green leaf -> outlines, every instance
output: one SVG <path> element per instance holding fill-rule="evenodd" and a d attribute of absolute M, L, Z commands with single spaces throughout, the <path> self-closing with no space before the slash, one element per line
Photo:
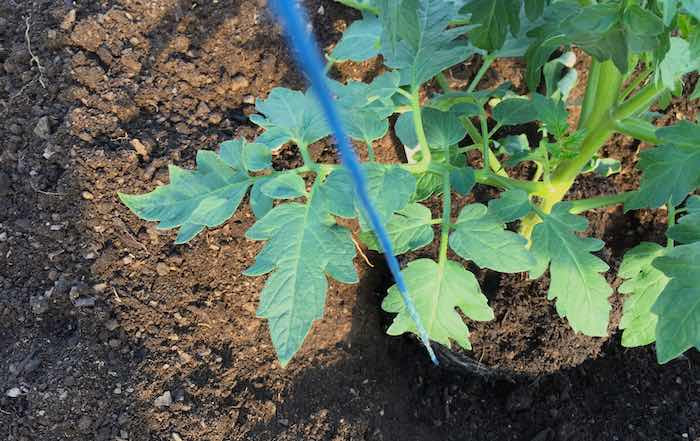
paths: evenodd
<path fill-rule="evenodd" d="M 430 172 L 426 172 L 416 176 L 416 189 L 411 199 L 411 201 L 417 202 L 422 201 L 436 194 L 441 194 L 442 186 L 442 176 L 438 174 Z"/>
<path fill-rule="evenodd" d="M 665 32 L 665 27 L 662 19 L 651 12 L 642 8 L 638 5 L 634 4 L 626 8 L 623 17 L 623 22 L 625 25 L 627 31 L 633 34 L 647 37 L 650 36 L 656 36 Z"/>
<path fill-rule="evenodd" d="M 604 177 L 608 177 L 621 171 L 621 164 L 619 160 L 612 158 L 593 158 L 589 163 L 586 169 L 581 173 L 592 172 Z"/>
<path fill-rule="evenodd" d="M 669 143 L 678 146 L 693 149 L 693 148 L 700 149 L 700 125 L 692 123 L 688 121 L 681 121 L 676 124 L 657 129 L 655 133 L 658 138 L 664 143 Z"/>
<path fill-rule="evenodd" d="M 243 147 L 246 143 L 244 139 L 240 139 L 229 140 L 222 143 L 221 142 L 219 155 L 222 160 L 231 167 L 238 170 L 244 170 L 245 168 L 242 158 Z"/>
<path fill-rule="evenodd" d="M 658 316 L 658 323 L 656 333 L 657 360 L 663 364 L 679 356 L 688 349 L 694 347 L 700 350 L 700 281 L 698 277 L 700 273 L 700 241 L 692 244 L 678 246 L 667 252 L 667 254 L 654 260 L 653 265 L 671 279 L 662 292 L 652 308 L 652 312 Z"/>
<path fill-rule="evenodd" d="M 504 44 L 509 31 L 514 35 L 519 34 L 520 24 L 520 20 L 521 0 L 470 0 L 463 8 L 460 12 L 471 14 L 471 23 L 481 25 L 469 33 L 469 37 L 476 46 L 489 52 L 492 52 L 501 48 Z M 539 12 L 539 5 L 533 5 L 531 0 L 530 13 Z"/>
<path fill-rule="evenodd" d="M 394 251 L 397 255 L 416 250 L 432 243 L 434 236 L 431 220 L 432 220 L 430 209 L 420 204 L 414 203 L 407 206 L 393 215 L 385 226 L 388 234 L 393 246 Z M 361 232 L 360 237 L 361 241 L 369 248 L 376 251 L 382 252 L 375 235 L 371 232 Z"/>
<path fill-rule="evenodd" d="M 465 167 L 452 170 L 449 177 L 451 186 L 454 191 L 463 196 L 468 195 L 476 182 L 475 174 L 473 169 L 469 167 Z"/>
<path fill-rule="evenodd" d="M 423 108 L 421 112 L 422 121 L 426 137 L 429 145 L 432 150 L 438 150 L 443 151 L 450 146 L 459 143 L 466 135 L 466 130 L 457 116 L 456 112 L 444 112 L 431 108 Z M 395 129 L 397 135 L 404 145 L 412 148 L 416 146 L 418 142 L 413 121 L 413 112 L 405 112 L 399 116 L 396 122 Z"/>
<path fill-rule="evenodd" d="M 256 141 L 265 144 L 274 149 L 287 142 L 292 141 L 297 144 L 308 145 L 330 135 L 330 130 L 321 109 L 311 91 L 306 93 L 278 87 L 271 90 L 266 100 L 257 100 L 256 109 L 263 115 L 251 115 L 249 120 L 273 133 L 268 137 L 261 136 Z"/>
<path fill-rule="evenodd" d="M 429 259 L 419 259 L 409 263 L 402 272 L 404 276 L 410 296 L 415 304 L 417 312 L 431 340 L 449 347 L 452 339 L 465 349 L 471 349 L 468 328 L 457 310 L 458 307 L 464 315 L 470 319 L 480 321 L 492 320 L 494 315 L 474 276 L 457 263 L 448 260 L 441 265 Z M 417 335 L 416 326 L 405 307 L 398 289 L 394 285 L 388 290 L 388 295 L 381 304 L 385 311 L 397 314 L 387 332 L 390 335 L 399 335 L 409 331 Z"/>
<path fill-rule="evenodd" d="M 273 199 L 291 199 L 306 195 L 306 185 L 303 179 L 299 175 L 292 173 L 283 173 L 275 176 L 268 180 L 260 187 L 260 191 L 265 195 Z"/>
<path fill-rule="evenodd" d="M 449 236 L 449 245 L 458 255 L 467 260 L 471 260 L 480 267 L 492 269 L 499 272 L 512 273 L 527 271 L 533 267 L 535 261 L 531 253 L 527 249 L 527 240 L 521 236 L 505 229 L 502 220 L 495 215 L 487 212 L 487 207 L 481 204 L 471 204 L 464 207 L 460 213 L 456 222 L 455 231 Z"/>
<path fill-rule="evenodd" d="M 511 135 L 496 141 L 500 147 L 499 152 L 508 156 L 509 158 L 504 164 L 511 167 L 516 165 L 520 162 L 529 158 L 531 153 L 528 137 L 524 134 L 518 135 Z"/>
<path fill-rule="evenodd" d="M 617 290 L 622 294 L 626 294 L 623 309 L 623 314 L 619 326 L 623 331 L 622 338 L 622 346 L 631 347 L 643 346 L 654 342 L 658 317 L 650 310 L 669 280 L 662 272 L 652 266 L 654 259 L 665 254 L 666 249 L 655 243 L 643 242 L 626 253 L 619 270 L 618 276 L 626 280 Z"/>
<path fill-rule="evenodd" d="M 267 177 L 256 180 L 251 190 L 250 197 L 250 203 L 251 209 L 256 217 L 257 219 L 261 218 L 271 210 L 273 206 L 273 199 L 261 192 L 261 187 L 272 178 Z"/>
<path fill-rule="evenodd" d="M 288 203 L 275 207 L 247 231 L 246 237 L 252 240 L 268 240 L 261 252 L 257 255 L 255 264 L 244 273 L 248 275 L 261 275 L 272 271 L 262 291 L 257 315 L 268 320 L 272 341 L 282 366 L 286 365 L 301 346 L 314 321 L 322 318 L 327 288 L 326 274 L 343 283 L 356 283 L 358 279 L 353 263 L 355 249 L 349 230 L 336 224 L 325 208 L 323 199 L 318 197 L 317 190 L 312 190 L 308 204 Z"/>
<path fill-rule="evenodd" d="M 158 188 L 150 193 L 138 195 L 119 194 L 121 201 L 140 218 L 150 221 L 159 221 L 158 229 L 169 229 L 181 227 L 175 243 L 179 244 L 188 242 L 206 227 L 212 228 L 221 225 L 234 214 L 253 180 L 244 172 L 234 169 L 215 153 L 210 151 L 200 150 L 197 154 L 197 170 L 189 171 L 170 165 L 170 184 Z"/>
<path fill-rule="evenodd" d="M 493 118 L 502 125 L 518 125 L 534 121 L 537 119 L 538 115 L 532 101 L 526 98 L 512 98 L 501 101 L 493 110 Z"/>
<path fill-rule="evenodd" d="M 678 8 L 678 0 L 659 0 L 660 5 L 662 10 L 662 15 L 663 21 L 665 26 L 670 26 L 677 12 Z"/>
<path fill-rule="evenodd" d="M 687 208 L 689 214 L 700 214 L 700 196 L 694 195 L 692 195 L 687 199 L 686 204 L 686 210 Z"/>
<path fill-rule="evenodd" d="M 683 243 L 690 243 L 700 241 L 700 213 L 692 213 L 680 218 L 678 223 L 671 226 L 667 231 L 666 235 L 672 240 Z"/>
<path fill-rule="evenodd" d="M 447 68 L 465 60 L 475 52 L 474 48 L 456 39 L 466 30 L 460 27 L 447 29 L 449 22 L 456 14 L 456 6 L 451 2 L 440 0 L 403 0 L 397 17 L 396 6 L 391 6 L 389 13 L 382 12 L 381 18 L 391 17 L 389 28 L 385 23 L 385 36 L 382 42 L 382 52 L 387 66 L 402 71 L 403 84 L 407 84 L 414 90 Z M 393 3 L 385 0 L 385 3 Z"/>
<path fill-rule="evenodd" d="M 647 207 L 656 208 L 669 202 L 675 206 L 680 204 L 690 192 L 700 185 L 700 148 L 690 148 L 667 144 L 642 151 L 638 165 L 643 172 L 640 188 L 625 204 L 625 209 L 628 210 Z"/>
<path fill-rule="evenodd" d="M 266 145 L 257 143 L 249 144 L 245 142 L 242 153 L 242 161 L 245 167 L 249 171 L 259 171 L 272 168 L 272 161 L 271 150 Z"/>
<path fill-rule="evenodd" d="M 538 118 L 546 129 L 557 138 L 562 138 L 568 129 L 568 114 L 564 102 L 560 100 L 555 100 L 551 98 L 535 93 L 532 98 L 532 105 L 536 113 Z"/>
<path fill-rule="evenodd" d="M 659 66 L 660 77 L 663 84 L 669 89 L 675 89 L 676 83 L 687 73 L 691 72 L 700 68 L 700 60 L 692 54 L 690 44 L 684 39 L 677 37 L 671 37 L 670 42 L 670 48 L 665 57 L 661 62 Z"/>
<path fill-rule="evenodd" d="M 364 163 L 363 167 L 367 180 L 367 186 L 369 197 L 378 213 L 381 221 L 385 223 L 391 218 L 392 214 L 402 209 L 408 204 L 416 189 L 416 181 L 412 174 L 396 165 L 386 165 L 375 163 Z M 333 171 L 326 179 L 321 189 L 328 204 L 329 210 L 334 214 L 341 217 L 350 218 L 360 216 L 361 225 L 366 229 L 366 220 L 360 212 L 361 204 L 356 199 L 351 178 L 344 167 Z"/>
<path fill-rule="evenodd" d="M 521 218 L 530 213 L 532 209 L 530 202 L 528 193 L 521 189 L 511 189 L 501 193 L 499 198 L 490 200 L 488 204 L 488 212 L 495 216 L 503 222 L 511 222 Z"/>
<path fill-rule="evenodd" d="M 382 28 L 380 20 L 374 15 L 368 14 L 361 19 L 352 23 L 343 34 L 342 38 L 331 53 L 331 58 L 338 60 L 348 60 L 360 62 L 377 56 L 379 52 Z"/>
<path fill-rule="evenodd" d="M 545 216 L 541 223 L 535 226 L 532 237 L 532 251 L 538 262 L 537 268 L 530 273 L 532 278 L 538 277 L 550 266 L 550 286 L 548 296 L 549 300 L 556 299 L 556 308 L 559 315 L 567 319 L 574 330 L 590 336 L 606 336 L 607 332 L 609 312 L 611 308 L 608 299 L 613 291 L 601 273 L 608 271 L 608 265 L 591 253 L 600 250 L 604 245 L 602 241 L 596 239 L 579 237 L 576 232 L 585 230 L 587 226 L 587 219 L 570 213 L 571 203 L 560 203 L 555 205 L 551 213 Z"/>

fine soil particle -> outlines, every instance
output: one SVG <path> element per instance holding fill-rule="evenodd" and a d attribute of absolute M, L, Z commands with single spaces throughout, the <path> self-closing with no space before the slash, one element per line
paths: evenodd
<path fill-rule="evenodd" d="M 160 231 L 129 213 L 116 199 L 116 191 L 145 192 L 167 181 L 167 163 L 191 168 L 197 148 L 211 148 L 234 136 L 254 137 L 258 130 L 246 120 L 255 97 L 263 97 L 275 86 L 299 87 L 303 84 L 262 1 L 133 0 L 77 1 L 0 1 L 0 210 L 0 439 L 13 441 L 54 440 L 521 440 L 700 440 L 700 380 L 697 353 L 659 367 L 650 348 L 622 350 L 618 334 L 593 346 L 566 330 L 543 297 L 546 281 L 528 282 L 514 275 L 486 285 L 503 329 L 474 331 L 485 342 L 473 354 L 497 366 L 511 349 L 519 352 L 509 368 L 554 373 L 513 381 L 466 374 L 430 365 L 422 349 L 409 337 L 389 338 L 383 333 L 388 319 L 378 308 L 389 281 L 378 258 L 371 269 L 358 258 L 359 286 L 330 283 L 324 319 L 317 323 L 297 357 L 283 370 L 276 361 L 264 321 L 254 316 L 263 279 L 240 276 L 262 245 L 242 237 L 255 220 L 246 206 L 221 228 L 205 232 L 186 246 L 174 246 L 173 233 Z M 591 233 L 610 242 L 602 257 L 614 267 L 624 251 L 641 239 L 663 241 L 664 213 L 623 214 L 618 209 L 591 214 Z M 634 187 L 639 179 L 633 167 L 640 146 L 618 137 L 604 153 L 623 160 L 624 172 L 608 180 L 585 179 L 571 196 L 590 195 Z M 360 15 L 329 1 L 305 1 L 324 46 L 330 48 L 343 29 Z M 507 78 L 522 89 L 522 65 L 503 61 L 484 80 L 485 87 Z M 332 71 L 337 77 L 368 80 L 379 68 L 376 62 L 341 65 Z M 398 142 L 389 135 L 375 146 L 382 161 L 399 160 Z M 674 100 L 672 118 L 690 117 L 698 104 Z M 285 149 L 274 158 L 278 167 L 300 161 L 294 149 Z M 468 80 L 479 63 L 467 63 L 452 74 L 453 81 Z M 334 161 L 335 153 L 326 142 L 313 148 L 316 157 Z M 533 343 L 530 354 L 520 332 Z M 550 350 L 537 349 L 547 339 Z"/>

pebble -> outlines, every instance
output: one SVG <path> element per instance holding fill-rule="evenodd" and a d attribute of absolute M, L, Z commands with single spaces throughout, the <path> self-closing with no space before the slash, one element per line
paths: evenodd
<path fill-rule="evenodd" d="M 242 74 L 238 74 L 231 79 L 230 87 L 233 92 L 237 91 L 245 88 L 248 87 L 249 83 L 248 79 L 243 75 Z"/>
<path fill-rule="evenodd" d="M 83 191 L 81 194 L 82 198 L 86 200 L 92 200 L 94 199 L 94 195 L 91 193 L 87 191 Z"/>
<path fill-rule="evenodd" d="M 174 431 L 171 435 L 172 440 L 175 441 L 183 441 L 179 434 L 175 432 Z"/>
<path fill-rule="evenodd" d="M 46 312 L 49 308 L 48 299 L 42 295 L 36 296 L 30 296 L 30 304 L 32 311 L 35 315 L 40 315 Z"/>
<path fill-rule="evenodd" d="M 81 297 L 83 298 L 79 298 L 74 301 L 74 305 L 79 308 L 86 307 L 91 307 L 95 305 L 96 301 L 94 297 Z"/>
<path fill-rule="evenodd" d="M 170 270 L 166 263 L 161 262 L 159 263 L 158 263 L 156 267 L 156 272 L 161 276 L 167 276 Z"/>
<path fill-rule="evenodd" d="M 48 139 L 50 134 L 50 126 L 48 117 L 44 116 L 39 119 L 33 131 L 35 135 L 43 139 Z"/>
<path fill-rule="evenodd" d="M 106 283 L 100 283 L 93 286 L 93 290 L 97 293 L 103 293 L 107 290 L 108 286 L 108 284 Z"/>
<path fill-rule="evenodd" d="M 63 20 L 60 26 L 62 30 L 70 30 L 76 20 L 76 11 L 75 9 L 71 9 L 66 15 Z"/>
<path fill-rule="evenodd" d="M 169 407 L 172 403 L 172 397 L 170 391 L 167 391 L 158 397 L 154 400 L 154 406 L 160 408 L 165 407 Z"/>
<path fill-rule="evenodd" d="M 0 242 L 3 242 L 7 240 L 7 234 L 6 232 L 2 232 L 1 234 L 0 232 Z"/>
<path fill-rule="evenodd" d="M 15 387 L 10 389 L 6 392 L 6 396 L 10 397 L 11 398 L 16 398 L 20 396 L 21 394 L 21 392 L 19 388 Z"/>

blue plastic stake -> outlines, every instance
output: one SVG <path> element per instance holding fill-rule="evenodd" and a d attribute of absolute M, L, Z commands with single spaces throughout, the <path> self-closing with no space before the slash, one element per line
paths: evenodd
<path fill-rule="evenodd" d="M 431 347 L 427 333 L 418 315 L 414 304 L 410 297 L 397 260 L 394 254 L 391 242 L 377 212 L 371 202 L 368 195 L 364 173 L 349 141 L 326 81 L 323 65 L 319 56 L 319 51 L 317 45 L 308 32 L 300 8 L 295 0 L 271 0 L 271 6 L 277 13 L 286 31 L 287 37 L 299 65 L 309 78 L 313 89 L 320 103 L 330 127 L 334 133 L 341 155 L 342 164 L 349 170 L 354 184 L 356 193 L 383 250 L 387 263 L 408 311 L 411 317 L 416 324 L 419 335 L 428 352 L 433 363 L 437 365 L 438 361 Z"/>

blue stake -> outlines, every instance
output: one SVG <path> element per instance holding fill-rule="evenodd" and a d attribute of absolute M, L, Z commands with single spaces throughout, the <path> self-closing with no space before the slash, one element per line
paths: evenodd
<path fill-rule="evenodd" d="M 409 314 L 415 323 L 420 337 L 428 352 L 434 364 L 438 363 L 429 341 L 428 335 L 418 315 L 413 302 L 410 297 L 397 260 L 394 254 L 391 242 L 377 212 L 370 201 L 367 190 L 365 176 L 347 136 L 326 81 L 323 65 L 319 56 L 319 49 L 307 30 L 296 0 L 271 0 L 271 6 L 277 13 L 286 30 L 288 41 L 294 50 L 294 54 L 301 69 L 305 72 L 320 103 L 330 127 L 334 133 L 341 155 L 342 164 L 349 170 L 354 184 L 356 193 L 376 235 L 389 267 Z"/>

